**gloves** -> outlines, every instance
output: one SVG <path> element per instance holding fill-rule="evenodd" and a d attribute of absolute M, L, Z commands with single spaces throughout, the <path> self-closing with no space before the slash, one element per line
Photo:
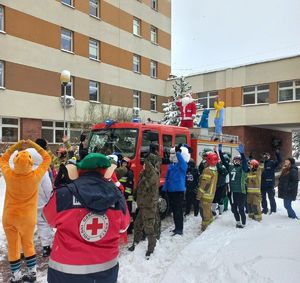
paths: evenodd
<path fill-rule="evenodd" d="M 218 151 L 221 151 L 222 153 L 222 144 L 218 144 Z"/>
<path fill-rule="evenodd" d="M 240 154 L 244 154 L 245 150 L 244 152 L 244 145 L 242 144 L 240 144 L 237 149 L 237 150 Z"/>

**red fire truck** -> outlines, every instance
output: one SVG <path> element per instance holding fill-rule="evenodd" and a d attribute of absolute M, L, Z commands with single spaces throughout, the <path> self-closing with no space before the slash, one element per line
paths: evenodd
<path fill-rule="evenodd" d="M 135 184 L 137 184 L 139 173 L 142 169 L 144 157 L 149 150 L 150 142 L 159 146 L 159 153 L 162 159 L 160 187 L 163 186 L 169 162 L 169 153 L 171 148 L 179 144 L 188 144 L 192 149 L 192 157 L 195 161 L 197 165 L 200 163 L 203 150 L 207 148 L 213 149 L 217 144 L 222 143 L 224 152 L 228 152 L 234 155 L 238 153 L 235 148 L 238 146 L 238 137 L 225 135 L 217 136 L 213 133 L 209 133 L 206 129 L 194 128 L 190 129 L 183 127 L 165 125 L 153 123 L 118 122 L 108 121 L 105 123 L 97 124 L 92 127 L 89 140 L 89 152 L 99 151 L 105 154 L 110 154 L 114 152 L 118 152 L 124 157 L 129 157 L 132 161 L 132 169 L 134 173 L 135 180 Z M 168 200 L 163 194 L 160 201 L 161 213 L 163 214 L 168 211 Z"/>

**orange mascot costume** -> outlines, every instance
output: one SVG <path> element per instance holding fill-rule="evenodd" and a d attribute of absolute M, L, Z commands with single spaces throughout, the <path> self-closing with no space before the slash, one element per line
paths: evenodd
<path fill-rule="evenodd" d="M 22 140 L 9 148 L 0 159 L 0 167 L 6 182 L 6 192 L 3 213 L 3 227 L 7 238 L 8 246 L 8 259 L 10 263 L 12 274 L 11 282 L 35 282 L 36 278 L 36 258 L 34 244 L 34 233 L 37 220 L 37 211 L 39 184 L 43 176 L 47 171 L 51 162 L 51 158 L 47 152 L 35 143 L 29 140 L 27 141 Z M 43 158 L 43 162 L 33 171 L 33 160 L 30 154 L 26 151 L 22 149 L 23 144 L 36 149 Z M 21 246 L 22 246 L 25 257 L 27 268 L 26 274 L 22 276 L 21 267 L 21 262 L 20 258 Z M 20 150 L 13 160 L 14 164 L 14 170 L 9 167 L 9 158 L 15 150 Z"/>

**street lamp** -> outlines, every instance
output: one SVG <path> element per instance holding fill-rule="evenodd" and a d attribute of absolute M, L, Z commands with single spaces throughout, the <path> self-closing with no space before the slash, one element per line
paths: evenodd
<path fill-rule="evenodd" d="M 64 104 L 64 117 L 63 136 L 66 136 L 66 118 L 65 120 L 66 112 L 66 91 L 67 85 L 70 81 L 71 77 L 71 75 L 70 71 L 66 70 L 63 70 L 61 73 L 60 77 L 60 81 L 64 88 L 64 98 L 63 96 Z"/>

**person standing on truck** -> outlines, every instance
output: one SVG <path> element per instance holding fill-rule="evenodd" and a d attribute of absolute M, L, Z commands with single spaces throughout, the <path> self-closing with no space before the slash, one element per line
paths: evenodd
<path fill-rule="evenodd" d="M 261 183 L 262 203 L 263 213 L 267 215 L 268 211 L 267 194 L 270 204 L 270 214 L 276 212 L 277 208 L 276 209 L 275 192 L 275 188 L 274 190 L 275 182 L 275 171 L 282 161 L 281 155 L 279 149 L 277 149 L 275 153 L 276 155 L 276 160 L 271 160 L 270 157 L 270 153 L 267 152 L 263 153 L 264 169 L 264 170 L 261 177 Z"/>
<path fill-rule="evenodd" d="M 173 235 L 183 235 L 183 201 L 185 189 L 185 182 L 186 172 L 188 167 L 187 163 L 190 158 L 190 154 L 188 148 L 184 147 L 179 144 L 178 146 L 171 148 L 170 153 L 170 159 L 171 163 L 168 167 L 164 185 L 162 191 L 167 192 L 170 203 L 170 206 L 173 213 L 173 217 L 175 228 L 173 231 Z"/>
<path fill-rule="evenodd" d="M 213 220 L 212 211 L 211 209 L 216 189 L 217 182 L 218 176 L 218 172 L 216 166 L 218 162 L 218 155 L 212 152 L 207 155 L 206 160 L 208 166 L 204 170 L 200 177 L 199 188 L 197 198 L 200 202 L 200 213 L 202 218 L 201 231 L 203 232 Z"/>
<path fill-rule="evenodd" d="M 229 163 L 224 157 L 222 150 L 222 146 L 223 145 L 219 144 L 219 155 L 223 164 L 226 168 L 230 175 L 230 199 L 231 209 L 236 221 L 236 228 L 243 228 L 246 224 L 245 203 L 246 205 L 246 182 L 247 172 L 249 171 L 247 161 L 244 154 L 244 147 L 241 143 L 238 148 L 240 155 L 233 157 L 233 164 L 229 164 Z"/>

